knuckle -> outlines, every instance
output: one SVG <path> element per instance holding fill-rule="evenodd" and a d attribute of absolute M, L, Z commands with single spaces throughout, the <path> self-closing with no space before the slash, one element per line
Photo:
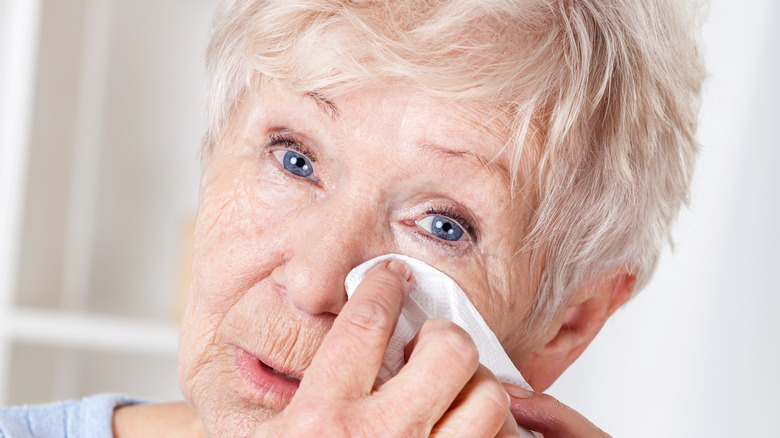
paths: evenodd
<path fill-rule="evenodd" d="M 352 311 L 347 314 L 347 321 L 352 328 L 359 332 L 370 331 L 375 331 L 379 332 L 384 330 L 389 323 L 389 316 L 390 312 L 388 308 L 387 304 L 378 299 L 371 299 L 367 300 L 362 300 L 356 304 Z"/>
<path fill-rule="evenodd" d="M 435 348 L 441 351 L 442 356 L 466 367 L 476 369 L 479 363 L 479 350 L 470 335 L 462 328 L 451 321 L 444 319 L 428 319 L 420 329 L 420 337 L 423 337 L 435 340 Z"/>
<path fill-rule="evenodd" d="M 568 411 L 570 408 L 558 399 L 547 394 L 544 395 L 550 405 L 553 411 L 562 413 Z"/>
<path fill-rule="evenodd" d="M 441 345 L 448 350 L 451 354 L 455 355 L 461 360 L 467 363 L 477 365 L 479 358 L 478 349 L 470 336 L 466 331 L 453 323 L 450 323 L 447 328 L 443 330 L 437 335 L 441 341 Z"/>

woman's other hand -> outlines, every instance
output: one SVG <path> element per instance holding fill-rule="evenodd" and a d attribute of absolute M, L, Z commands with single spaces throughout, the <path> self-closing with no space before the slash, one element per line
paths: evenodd
<path fill-rule="evenodd" d="M 306 372 L 292 401 L 281 413 L 260 425 L 255 431 L 254 437 L 277 436 L 443 436 L 451 437 L 496 436 L 506 437 L 519 435 L 510 411 L 510 397 L 491 372 L 479 364 L 477 349 L 468 334 L 454 324 L 443 320 L 429 320 L 407 348 L 408 361 L 398 375 L 379 387 L 374 386 L 388 343 L 414 279 L 406 265 L 399 261 L 389 261 L 373 268 L 341 311 Z"/>
<path fill-rule="evenodd" d="M 536 393 L 514 385 L 503 383 L 511 398 L 511 411 L 516 421 L 520 425 L 543 434 L 545 438 L 609 438 L 610 436 L 593 424 L 578 412 L 549 395 L 541 393 Z"/>

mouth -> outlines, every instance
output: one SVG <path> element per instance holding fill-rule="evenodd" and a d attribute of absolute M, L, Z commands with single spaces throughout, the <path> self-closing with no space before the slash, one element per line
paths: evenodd
<path fill-rule="evenodd" d="M 239 347 L 235 346 L 236 354 L 236 364 L 242 376 L 246 382 L 258 392 L 265 395 L 269 395 L 277 399 L 285 405 L 291 400 L 298 388 L 302 374 L 287 370 L 276 368 L 260 359 L 256 356 Z"/>

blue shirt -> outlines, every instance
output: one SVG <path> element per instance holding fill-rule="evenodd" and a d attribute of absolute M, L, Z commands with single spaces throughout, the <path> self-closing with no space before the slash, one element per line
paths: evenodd
<path fill-rule="evenodd" d="M 41 405 L 13 407 L 0 407 L 0 438 L 113 438 L 112 425 L 114 409 L 125 405 L 141 403 L 141 401 L 124 395 L 116 394 L 101 394 L 77 400 L 64 401 Z"/>

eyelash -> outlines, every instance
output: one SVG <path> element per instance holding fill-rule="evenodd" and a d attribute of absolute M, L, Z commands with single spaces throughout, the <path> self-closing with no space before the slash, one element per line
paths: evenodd
<path fill-rule="evenodd" d="M 435 215 L 447 217 L 458 223 L 465 231 L 471 241 L 476 244 L 478 237 L 476 228 L 471 221 L 451 207 L 447 206 L 444 207 L 439 207 L 427 209 L 424 214 L 426 215 Z M 448 246 L 458 246 L 456 242 L 451 242 L 440 239 L 427 233 L 425 234 L 438 242 L 440 242 Z"/>
<path fill-rule="evenodd" d="M 269 136 L 270 142 L 265 149 L 280 148 L 287 148 L 304 156 L 311 161 L 312 165 L 317 162 L 315 157 L 308 149 L 304 147 L 298 142 L 292 138 L 284 135 L 283 133 L 271 133 Z"/>
<path fill-rule="evenodd" d="M 445 205 L 444 207 L 430 208 L 425 211 L 424 215 L 437 215 L 446 217 L 458 223 L 465 231 L 469 237 L 471 242 L 476 243 L 478 238 L 477 231 L 471 221 L 451 207 Z M 270 141 L 266 148 L 268 150 L 282 148 L 290 149 L 304 156 L 311 161 L 312 165 L 317 162 L 313 154 L 294 139 L 281 133 L 272 133 L 269 135 Z M 463 246 L 457 242 L 449 242 L 436 237 L 428 233 L 421 233 L 426 237 L 436 243 L 451 249 L 463 249 Z"/>

